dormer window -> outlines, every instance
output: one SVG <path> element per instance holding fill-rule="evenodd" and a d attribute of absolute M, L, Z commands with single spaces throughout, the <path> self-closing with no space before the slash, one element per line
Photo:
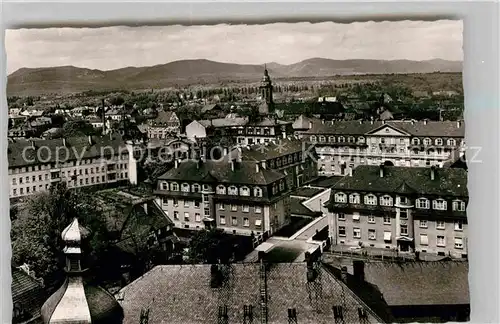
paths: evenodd
<path fill-rule="evenodd" d="M 225 186 L 221 185 L 218 185 L 216 189 L 216 193 L 219 194 L 224 195 L 226 194 L 226 190 Z"/>
<path fill-rule="evenodd" d="M 174 191 L 179 191 L 179 186 L 176 182 L 172 182 L 171 185 L 171 190 Z"/>
<path fill-rule="evenodd" d="M 317 141 L 317 137 L 315 135 L 311 135 L 310 137 L 310 141 L 312 142 L 316 142 Z"/>
<path fill-rule="evenodd" d="M 182 192 L 189 192 L 190 190 L 190 185 L 187 183 L 183 183 L 182 186 Z"/>
<path fill-rule="evenodd" d="M 335 202 L 344 203 L 348 202 L 347 201 L 347 195 L 345 193 L 339 192 L 337 193 L 335 193 Z"/>
<path fill-rule="evenodd" d="M 429 201 L 428 199 L 424 198 L 420 198 L 416 200 L 416 207 L 420 209 L 429 209 L 430 206 Z"/>
<path fill-rule="evenodd" d="M 257 197 L 262 197 L 262 189 L 258 187 L 255 187 L 254 190 L 254 196 Z"/>
<path fill-rule="evenodd" d="M 335 141 L 335 136 L 329 136 L 329 137 L 328 141 L 332 143 L 336 142 Z"/>
<path fill-rule="evenodd" d="M 162 182 L 161 185 L 161 189 L 164 190 L 168 190 L 168 182 Z"/>
<path fill-rule="evenodd" d="M 360 195 L 356 193 L 349 195 L 349 203 L 354 204 L 359 204 L 360 202 Z"/>
<path fill-rule="evenodd" d="M 360 143 L 364 143 L 365 142 L 365 138 L 361 136 L 359 137 L 358 138 L 358 142 Z"/>
<path fill-rule="evenodd" d="M 240 188 L 240 195 L 243 196 L 250 196 L 250 191 L 248 187 L 244 186 Z"/>
<path fill-rule="evenodd" d="M 423 141 L 424 145 L 429 146 L 427 145 L 431 145 L 431 139 L 429 138 L 425 138 Z"/>
<path fill-rule="evenodd" d="M 443 199 L 437 199 L 433 201 L 433 209 L 438 210 L 446 210 L 447 208 L 447 202 Z"/>
<path fill-rule="evenodd" d="M 319 142 L 325 142 L 326 138 L 325 140 L 325 136 L 319 136 Z"/>
<path fill-rule="evenodd" d="M 417 138 L 413 138 L 412 140 L 412 144 L 415 145 L 419 145 L 420 144 L 420 140 Z"/>
<path fill-rule="evenodd" d="M 345 138 L 342 136 L 339 137 L 339 142 L 343 143 L 344 141 L 345 143 Z"/>
<path fill-rule="evenodd" d="M 284 180 L 281 180 L 279 184 L 279 189 L 280 191 L 284 191 L 285 187 L 285 183 Z"/>
<path fill-rule="evenodd" d="M 355 142 L 355 138 L 351 136 L 348 137 L 348 142 L 350 143 L 354 143 Z"/>
<path fill-rule="evenodd" d="M 456 145 L 456 141 L 453 139 L 448 139 L 447 144 L 449 146 L 454 146 Z"/>
<path fill-rule="evenodd" d="M 460 200 L 455 200 L 454 202 L 453 200 L 452 207 L 453 211 L 465 211 L 466 207 L 466 203 Z"/>
<path fill-rule="evenodd" d="M 393 202 L 393 198 L 391 196 L 385 195 L 381 197 L 380 198 L 380 205 L 385 206 L 392 206 Z"/>
<path fill-rule="evenodd" d="M 230 186 L 228 189 L 228 195 L 238 195 L 238 190 L 236 186 Z"/>
<path fill-rule="evenodd" d="M 435 140 L 435 144 L 438 145 L 443 145 L 443 140 L 440 138 L 439 138 Z"/>
<path fill-rule="evenodd" d="M 372 194 L 369 194 L 364 197 L 364 203 L 367 205 L 377 205 L 377 198 L 376 196 Z"/>
<path fill-rule="evenodd" d="M 196 193 L 200 191 L 200 185 L 198 184 L 193 184 L 192 189 L 192 191 Z"/>

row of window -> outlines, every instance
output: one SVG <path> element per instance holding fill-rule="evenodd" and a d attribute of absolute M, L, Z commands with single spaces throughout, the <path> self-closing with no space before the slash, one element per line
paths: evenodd
<path fill-rule="evenodd" d="M 235 212 L 239 211 L 239 205 L 231 204 L 227 205 L 223 204 L 224 203 L 218 203 L 216 208 L 220 211 L 222 211 L 226 210 L 226 206 L 227 206 L 228 210 Z M 186 208 L 190 208 L 191 204 L 196 208 L 200 208 L 200 201 L 196 200 L 192 201 L 188 200 L 184 200 L 182 205 Z M 244 212 L 250 212 L 250 205 L 241 205 L 241 211 Z M 253 206 L 253 209 L 254 213 L 261 213 L 262 211 L 262 207 L 260 206 Z M 179 205 L 178 199 L 173 198 L 172 203 L 174 207 L 178 207 Z M 163 198 L 162 202 L 164 207 L 169 205 L 168 198 Z"/>
<path fill-rule="evenodd" d="M 161 190 L 179 191 L 184 192 L 193 192 L 195 193 L 200 192 L 203 187 L 199 184 L 195 184 L 183 183 L 179 186 L 178 182 L 161 182 Z M 251 192 L 250 188 L 246 186 L 243 186 L 239 188 L 235 186 L 230 186 L 226 188 L 224 185 L 218 185 L 216 188 L 216 193 L 223 195 L 231 195 L 250 196 Z M 262 197 L 263 192 L 260 187 L 253 187 L 253 196 L 258 197 Z M 284 181 L 280 181 L 280 190 L 284 190 Z M 208 185 L 205 189 L 209 189 Z"/>
<path fill-rule="evenodd" d="M 309 138 L 311 142 L 317 142 L 324 143 L 322 142 L 339 143 L 354 143 L 363 144 L 368 141 L 362 136 L 357 137 L 351 136 L 346 137 L 342 136 L 327 136 L 321 135 L 317 136 L 312 134 Z M 408 143 L 406 138 L 399 138 L 397 142 L 395 137 L 388 138 L 384 138 L 372 137 L 369 142 L 373 143 L 388 144 L 397 144 L 404 145 Z M 433 140 L 431 138 L 424 138 L 422 141 L 418 138 L 412 138 L 410 142 L 414 145 L 420 145 L 421 141 L 425 145 L 432 145 Z M 446 139 L 446 144 L 449 146 L 456 146 L 457 140 L 452 138 Z M 435 145 L 443 145 L 445 141 L 441 138 L 437 138 L 433 141 Z"/>
<path fill-rule="evenodd" d="M 463 231 L 463 221 L 454 221 L 454 231 Z M 436 221 L 436 229 L 445 230 L 446 228 L 446 221 Z M 372 224 L 376 224 L 377 218 L 373 215 L 367 215 L 367 222 Z M 383 225 L 391 225 L 391 216 L 383 216 Z M 428 228 L 428 220 L 419 220 L 419 228 Z M 337 213 L 337 217 L 339 221 L 346 221 L 347 219 L 345 213 Z M 360 214 L 355 212 L 352 215 L 352 221 L 356 222 L 360 222 Z M 408 214 L 401 209 L 400 216 L 401 219 L 407 219 Z"/>
<path fill-rule="evenodd" d="M 100 158 L 96 158 L 94 159 L 85 159 L 80 161 L 73 161 L 61 162 L 57 165 L 54 163 L 42 165 L 37 165 L 25 167 L 17 168 L 13 168 L 9 169 L 9 174 L 13 174 L 31 172 L 37 171 L 48 170 L 56 168 L 62 168 L 83 165 L 101 163 L 105 162 Z M 116 160 L 121 161 L 128 160 L 128 155 L 123 155 L 119 156 L 116 156 Z M 126 169 L 126 162 L 125 164 L 124 163 Z"/>
<path fill-rule="evenodd" d="M 364 204 L 369 205 L 377 205 L 377 203 L 383 206 L 394 206 L 394 201 L 393 197 L 386 195 L 380 196 L 378 199 L 377 196 L 373 194 L 364 195 Z M 348 195 L 342 192 L 336 192 L 334 198 L 335 202 L 342 203 L 347 203 L 348 199 L 350 204 L 361 204 L 361 195 L 357 193 L 350 194 Z M 432 209 L 439 210 L 447 210 L 447 201 L 443 199 L 433 199 L 432 202 Z M 419 198 L 415 200 L 416 208 L 423 209 L 430 209 L 430 200 L 426 198 Z M 452 202 L 452 211 L 465 211 L 466 207 L 466 202 L 457 199 Z M 409 199 L 402 197 L 397 197 L 397 203 L 408 206 L 410 203 Z"/>
<path fill-rule="evenodd" d="M 238 226 L 238 218 L 233 216 L 232 218 L 231 216 L 231 223 L 229 224 L 226 223 L 226 217 L 222 215 L 220 215 L 219 218 L 219 224 L 221 225 L 225 225 Z M 243 227 L 249 227 L 250 225 L 250 223 L 249 218 L 244 217 L 243 220 Z M 261 227 L 262 223 L 262 220 L 260 219 L 256 219 L 254 225 L 255 223 L 255 227 Z"/>

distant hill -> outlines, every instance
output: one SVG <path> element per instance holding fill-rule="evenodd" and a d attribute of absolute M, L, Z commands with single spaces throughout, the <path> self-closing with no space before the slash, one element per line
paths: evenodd
<path fill-rule="evenodd" d="M 196 60 L 184 60 L 148 67 L 128 67 L 115 70 L 105 71 L 67 66 L 43 68 L 22 68 L 8 76 L 7 95 L 19 95 L 53 93 L 68 93 L 92 90 L 129 89 L 140 89 L 163 88 L 179 85 L 184 85 L 196 83 L 215 84 L 226 81 L 258 81 L 262 75 L 263 65 L 236 64 L 216 62 L 202 59 Z M 462 62 L 441 60 L 439 59 L 423 61 L 395 60 L 390 61 L 380 60 L 336 60 L 320 58 L 312 58 L 294 64 L 284 65 L 272 62 L 266 65 L 273 79 L 300 77 L 325 77 L 337 75 L 370 74 L 449 72 L 462 72 Z"/>

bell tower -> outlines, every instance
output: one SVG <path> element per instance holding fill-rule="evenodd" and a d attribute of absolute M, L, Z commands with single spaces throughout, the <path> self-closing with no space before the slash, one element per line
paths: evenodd
<path fill-rule="evenodd" d="M 274 107 L 273 96 L 273 85 L 266 66 L 264 66 L 264 75 L 261 81 L 261 83 L 260 88 L 259 86 L 261 96 L 263 101 L 259 108 L 259 112 L 262 114 L 268 114 L 272 111 Z"/>

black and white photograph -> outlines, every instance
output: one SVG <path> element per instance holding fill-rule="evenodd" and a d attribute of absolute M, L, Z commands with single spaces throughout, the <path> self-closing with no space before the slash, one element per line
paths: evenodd
<path fill-rule="evenodd" d="M 287 22 L 244 24 L 30 28 L 6 29 L 8 129 L 8 173 L 11 227 L 13 324 L 202 324 L 259 323 L 263 324 L 436 323 L 469 321 L 468 167 L 481 151 L 465 143 L 463 68 L 463 21 L 444 19 L 431 21 Z"/>

